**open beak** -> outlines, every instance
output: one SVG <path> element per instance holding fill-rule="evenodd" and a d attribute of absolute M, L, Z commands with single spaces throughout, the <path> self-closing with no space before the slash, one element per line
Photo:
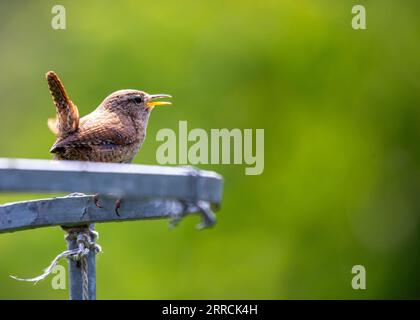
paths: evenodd
<path fill-rule="evenodd" d="M 172 98 L 170 95 L 166 94 L 155 94 L 151 95 L 148 95 L 146 106 L 149 108 L 153 108 L 156 106 L 172 105 L 171 104 L 171 102 L 163 101 L 155 101 L 153 100 L 164 98 Z"/>

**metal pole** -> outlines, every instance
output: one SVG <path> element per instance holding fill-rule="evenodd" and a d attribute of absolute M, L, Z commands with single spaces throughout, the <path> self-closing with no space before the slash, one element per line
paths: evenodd
<path fill-rule="evenodd" d="M 71 259 L 69 259 L 69 266 L 68 270 L 69 274 L 69 290 L 70 300 L 83 300 L 83 286 L 82 267 L 82 263 L 79 261 L 74 261 Z M 96 254 L 95 250 L 90 250 L 87 257 L 88 283 L 88 300 L 96 300 L 96 260 L 95 258 Z M 69 250 L 77 249 L 78 247 L 77 240 L 73 237 L 66 237 L 67 244 Z M 94 224 L 90 224 L 90 228 L 93 232 L 94 228 Z"/>

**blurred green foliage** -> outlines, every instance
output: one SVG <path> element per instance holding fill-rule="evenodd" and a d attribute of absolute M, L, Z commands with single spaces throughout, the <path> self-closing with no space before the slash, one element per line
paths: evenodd
<path fill-rule="evenodd" d="M 200 167 L 220 172 L 225 178 L 224 200 L 217 227 L 210 231 L 196 232 L 197 218 L 188 218 L 173 230 L 167 230 L 167 220 L 96 225 L 105 252 L 98 256 L 98 299 L 209 298 L 420 298 L 419 218 L 420 120 L 420 1 L 249 0 L 109 1 L 63 1 L 67 15 L 67 30 L 51 29 L 51 9 L 56 1 L 0 1 L 0 157 L 52 158 L 48 151 L 55 139 L 46 127 L 46 119 L 55 113 L 44 78 L 45 71 L 54 70 L 61 76 L 71 97 L 83 115 L 94 109 L 106 95 L 117 89 L 138 88 L 152 93 L 163 92 L 173 94 L 174 107 L 154 110 L 148 130 L 148 138 L 135 162 L 155 165 L 156 133 L 160 128 L 178 129 L 178 120 L 188 120 L 189 128 L 265 128 L 265 172 L 259 176 L 244 176 L 244 165 L 209 165 Z M 34 286 L 9 279 L 9 273 L 23 277 L 37 275 L 64 246 L 63 233 L 58 227 L 0 235 L 0 299 L 67 299 L 68 291 L 52 290 L 49 279 Z M 365 4 L 367 11 L 367 31 L 356 31 L 351 28 L 351 9 L 354 4 Z M 356 291 L 351 288 L 351 267 L 357 264 L 365 265 L 367 272 L 367 291 Z M 0 202 L 30 199 L 46 195 L 1 194 Z"/>

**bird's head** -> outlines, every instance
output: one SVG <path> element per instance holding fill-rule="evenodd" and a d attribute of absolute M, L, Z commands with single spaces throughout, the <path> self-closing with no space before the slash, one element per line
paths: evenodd
<path fill-rule="evenodd" d="M 154 107 L 159 106 L 170 105 L 171 102 L 164 101 L 160 101 L 157 99 L 167 98 L 171 98 L 171 96 L 167 94 L 149 94 L 143 91 L 135 90 L 121 90 L 113 93 L 106 97 L 100 106 L 110 111 L 116 111 L 134 117 L 140 117 L 140 119 L 147 119 L 151 111 Z"/>

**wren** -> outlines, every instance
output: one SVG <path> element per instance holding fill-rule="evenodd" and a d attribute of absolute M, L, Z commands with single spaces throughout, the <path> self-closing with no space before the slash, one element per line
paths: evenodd
<path fill-rule="evenodd" d="M 121 90 L 114 92 L 105 98 L 99 106 L 91 113 L 80 119 L 78 109 L 70 99 L 60 79 L 54 71 L 49 71 L 46 75 L 47 82 L 56 108 L 56 118 L 48 120 L 48 125 L 51 131 L 55 134 L 57 139 L 50 150 L 56 160 L 72 160 L 101 162 L 130 163 L 141 148 L 145 138 L 147 126 L 151 111 L 156 106 L 171 105 L 169 102 L 155 100 L 162 98 L 168 98 L 172 96 L 165 94 L 148 94 L 144 91 L 134 90 Z"/>
<path fill-rule="evenodd" d="M 48 120 L 49 129 L 56 135 L 57 139 L 49 152 L 54 154 L 56 160 L 72 160 L 102 162 L 130 163 L 141 148 L 146 136 L 146 131 L 150 113 L 155 106 L 168 105 L 172 103 L 154 100 L 161 98 L 167 98 L 172 96 L 165 94 L 155 94 L 151 95 L 139 90 L 121 90 L 114 92 L 105 98 L 101 104 L 91 113 L 81 118 L 75 104 L 70 100 L 62 83 L 56 73 L 51 71 L 46 74 L 48 84 L 56 109 L 57 118 Z"/>

